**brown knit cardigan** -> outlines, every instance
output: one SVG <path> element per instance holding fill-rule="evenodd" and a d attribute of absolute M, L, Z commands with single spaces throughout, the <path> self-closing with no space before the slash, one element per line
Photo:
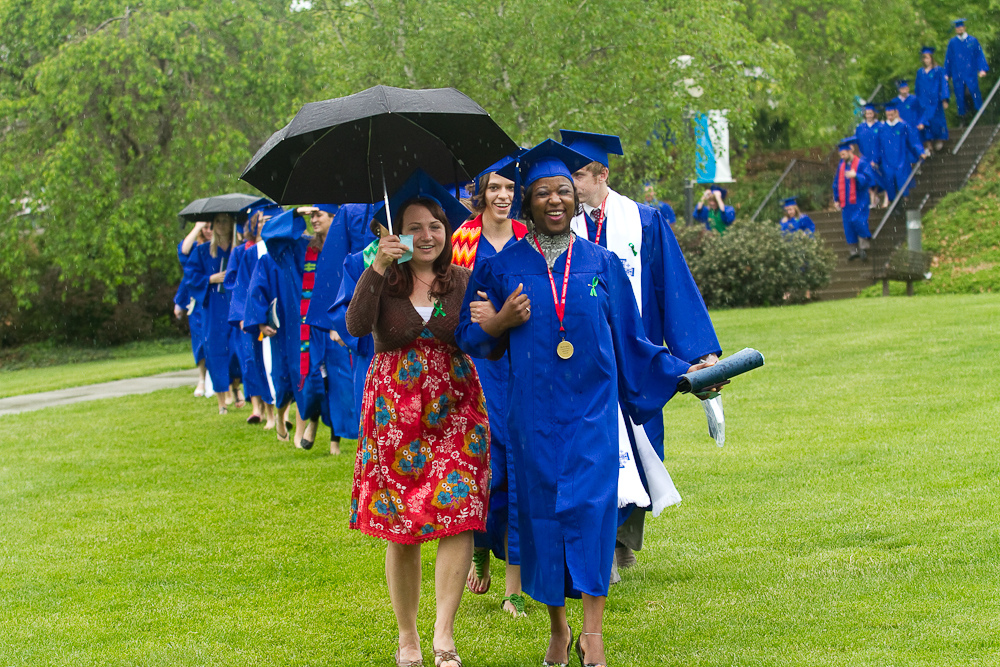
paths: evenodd
<path fill-rule="evenodd" d="M 357 284 L 347 312 L 346 321 L 348 332 L 357 339 L 373 333 L 376 353 L 401 348 L 417 338 L 426 326 L 439 341 L 455 346 L 455 331 L 458 325 L 460 311 L 471 272 L 467 269 L 452 265 L 453 275 L 451 289 L 441 298 L 445 316 L 433 315 L 425 324 L 407 296 L 393 297 L 383 294 L 387 279 L 370 267 L 364 270 Z"/>

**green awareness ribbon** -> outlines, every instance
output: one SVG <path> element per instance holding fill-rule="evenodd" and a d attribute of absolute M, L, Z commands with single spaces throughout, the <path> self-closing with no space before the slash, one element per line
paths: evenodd
<path fill-rule="evenodd" d="M 638 256 L 636 255 L 638 254 L 633 243 L 630 243 L 628 244 L 633 253 L 634 256 Z"/>
<path fill-rule="evenodd" d="M 596 289 L 599 283 L 599 280 L 597 276 L 594 276 L 591 284 L 590 295 L 596 297 L 597 293 Z"/>
<path fill-rule="evenodd" d="M 446 314 L 441 300 L 435 300 L 432 316 L 439 316 L 444 317 Z"/>

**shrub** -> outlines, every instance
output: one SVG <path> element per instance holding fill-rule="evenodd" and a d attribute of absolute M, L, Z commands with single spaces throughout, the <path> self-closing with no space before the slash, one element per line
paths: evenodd
<path fill-rule="evenodd" d="M 783 237 L 778 224 L 768 221 L 737 220 L 723 236 L 699 226 L 676 225 L 675 232 L 708 307 L 731 307 L 764 306 L 807 301 L 813 292 L 829 284 L 835 264 L 835 254 L 818 238 L 811 238 L 802 233 Z"/>

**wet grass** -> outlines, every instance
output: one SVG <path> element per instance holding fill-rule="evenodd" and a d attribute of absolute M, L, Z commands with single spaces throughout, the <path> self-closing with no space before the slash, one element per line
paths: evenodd
<path fill-rule="evenodd" d="M 679 397 L 667 406 L 667 465 L 685 501 L 648 523 L 645 549 L 609 598 L 605 633 L 611 665 L 991 665 L 1000 662 L 998 493 L 1000 460 L 994 453 L 1000 410 L 995 394 L 998 296 L 843 301 L 777 309 L 720 312 L 714 316 L 727 353 L 749 345 L 764 352 L 768 364 L 725 389 L 728 443 L 720 450 L 707 436 L 702 409 L 691 397 Z M 0 665 L 390 665 L 395 634 L 383 576 L 383 544 L 346 530 L 354 447 L 348 442 L 342 457 L 295 450 L 243 422 L 243 410 L 221 417 L 182 389 L 0 418 Z M 466 665 L 533 666 L 541 662 L 548 624 L 544 608 L 529 601 L 529 618 L 514 622 L 499 611 L 503 567 L 494 561 L 492 592 L 463 599 L 456 635 Z M 427 663 L 433 622 L 432 549 L 425 548 L 421 626 Z M 580 603 L 570 602 L 570 623 L 580 628 Z"/>
<path fill-rule="evenodd" d="M 28 393 L 47 391 L 190 368 L 194 366 L 189 339 L 150 341 L 109 348 L 92 348 L 39 344 L 4 350 L 0 355 L 0 398 Z"/>

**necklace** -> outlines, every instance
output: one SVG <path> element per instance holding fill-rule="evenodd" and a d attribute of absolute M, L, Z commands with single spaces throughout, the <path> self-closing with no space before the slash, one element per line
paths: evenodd
<path fill-rule="evenodd" d="M 446 314 L 444 310 L 442 301 L 431 293 L 432 285 L 419 277 L 415 272 L 411 274 L 417 280 L 428 287 L 427 298 L 433 304 L 434 308 L 432 315 L 444 317 Z"/>

